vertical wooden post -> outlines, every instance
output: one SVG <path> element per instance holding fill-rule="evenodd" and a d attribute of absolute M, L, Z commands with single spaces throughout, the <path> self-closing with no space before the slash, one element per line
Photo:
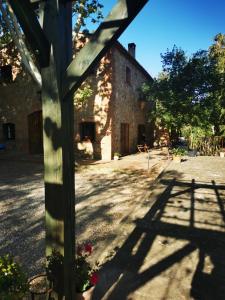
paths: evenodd
<path fill-rule="evenodd" d="M 64 286 L 65 299 L 75 299 L 74 270 L 74 255 L 75 240 L 74 225 L 75 221 L 74 204 L 74 174 L 73 123 L 73 101 L 72 97 L 68 95 L 67 101 L 63 101 L 61 89 L 62 83 L 61 77 L 72 58 L 72 31 L 71 2 L 63 3 L 56 0 L 48 0 L 45 5 L 44 12 L 43 29 L 51 45 L 50 58 L 50 63 L 48 67 L 42 69 L 42 79 L 43 83 L 42 94 L 43 126 L 44 160 L 45 170 L 44 169 L 45 191 L 46 219 L 46 255 L 51 254 L 53 248 L 59 250 L 64 256 L 64 284 L 62 283 L 62 288 Z"/>
<path fill-rule="evenodd" d="M 60 251 L 64 256 L 64 292 L 66 300 L 71 300 L 75 298 L 74 270 L 75 243 L 74 180 L 74 151 L 73 147 L 74 127 L 73 117 L 74 111 L 72 94 L 86 78 L 90 69 L 100 60 L 112 43 L 116 40 L 142 8 L 149 0 L 119 0 L 109 15 L 96 31 L 92 39 L 80 52 L 76 58 L 71 64 L 72 54 L 72 16 L 71 1 L 61 0 L 50 0 L 41 2 L 41 9 L 44 9 L 43 19 L 41 19 L 42 29 L 33 10 L 32 3 L 28 0 L 8 0 L 13 8 L 25 35 L 29 42 L 35 56 L 41 66 L 42 82 L 43 137 L 44 149 L 44 172 L 46 216 L 46 255 L 50 254 L 54 248 Z"/>

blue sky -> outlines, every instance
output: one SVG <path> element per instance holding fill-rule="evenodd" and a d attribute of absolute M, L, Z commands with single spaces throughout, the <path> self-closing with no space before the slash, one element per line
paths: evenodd
<path fill-rule="evenodd" d="M 122 35 L 119 40 L 126 48 L 129 42 L 135 42 L 137 46 L 136 51 L 136 58 L 154 78 L 160 72 L 162 67 L 160 53 L 165 53 L 168 47 L 171 50 L 174 44 L 182 48 L 188 56 L 200 49 L 207 49 L 212 42 L 215 35 L 220 32 L 225 34 L 225 0 L 150 0 L 143 9 Z M 104 14 L 107 15 L 112 6 L 116 3 L 116 0 L 101 0 L 104 5 Z"/>

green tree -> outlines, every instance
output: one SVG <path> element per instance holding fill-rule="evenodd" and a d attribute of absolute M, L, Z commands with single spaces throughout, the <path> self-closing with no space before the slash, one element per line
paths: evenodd
<path fill-rule="evenodd" d="M 166 127 L 169 131 L 172 139 L 176 138 L 180 131 L 183 125 L 187 123 L 188 121 L 186 112 L 191 110 L 191 102 L 188 96 L 189 90 L 184 88 L 188 83 L 187 76 L 185 77 L 184 69 L 186 73 L 188 70 L 187 68 L 188 60 L 183 50 L 178 48 L 175 45 L 171 51 L 167 50 L 166 54 L 161 54 L 163 66 L 163 71 L 153 82 L 146 86 L 144 86 L 142 90 L 145 95 L 149 95 L 152 102 L 153 102 L 152 106 L 151 119 L 154 118 L 157 124 Z"/>
<path fill-rule="evenodd" d="M 219 34 L 215 37 L 214 42 L 208 51 L 204 50 L 197 51 L 188 59 L 183 50 L 175 46 L 171 51 L 167 50 L 165 54 L 161 55 L 163 71 L 153 82 L 146 84 L 142 87 L 142 92 L 152 103 L 151 119 L 155 119 L 157 123 L 169 129 L 172 139 L 176 137 L 184 126 L 207 128 L 207 133 L 209 127 L 213 126 L 215 135 L 220 135 L 220 125 L 224 124 L 225 118 L 224 101 L 225 103 L 225 87 L 224 83 L 225 77 L 225 38 L 223 34 Z"/>
<path fill-rule="evenodd" d="M 82 29 L 82 31 L 89 32 L 88 28 L 87 27 L 87 20 L 89 19 L 93 24 L 98 23 L 103 17 L 102 11 L 103 5 L 97 0 L 80 0 L 78 1 L 73 1 L 73 8 L 72 6 L 73 16 L 74 25 L 73 32 L 73 37 L 75 40 L 77 35 Z"/>
<path fill-rule="evenodd" d="M 26 40 L 19 25 L 11 7 L 7 0 L 0 0 L 0 50 L 4 47 L 13 47 L 15 51 L 19 53 L 21 58 L 21 62 L 26 71 L 30 74 L 39 87 L 42 85 L 40 71 L 39 67 L 33 56 L 29 50 Z M 73 1 L 73 22 L 74 26 L 73 29 L 73 43 L 76 43 L 77 37 L 79 32 L 83 31 L 88 32 L 87 24 L 87 20 L 93 23 L 98 23 L 103 17 L 102 11 L 103 5 L 97 0 L 80 0 L 78 1 Z M 42 10 L 41 5 L 36 11 L 37 15 L 41 20 Z"/>
<path fill-rule="evenodd" d="M 210 46 L 209 50 L 209 54 L 211 73 L 211 85 L 210 94 L 207 102 L 206 103 L 207 110 L 209 111 L 209 119 L 212 124 L 214 128 L 215 135 L 220 135 L 221 131 L 219 126 L 224 125 L 225 121 L 225 35 L 220 33 L 214 37 L 214 43 Z"/>

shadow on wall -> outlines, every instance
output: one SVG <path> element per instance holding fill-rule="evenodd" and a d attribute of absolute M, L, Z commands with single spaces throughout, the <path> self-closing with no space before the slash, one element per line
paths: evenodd
<path fill-rule="evenodd" d="M 225 233 L 225 221 L 224 198 L 225 185 L 217 185 L 215 181 L 207 183 L 203 182 L 196 182 L 193 178 L 192 182 L 182 181 L 181 176 L 168 177 L 166 172 L 159 182 L 164 186 L 164 191 L 158 195 L 155 202 L 143 218 L 136 220 L 136 226 L 120 248 L 116 250 L 115 256 L 103 265 L 100 274 L 101 280 L 94 293 L 94 299 L 135 299 L 134 292 L 147 286 L 148 299 L 178 299 L 183 295 L 188 300 L 190 296 L 197 300 L 201 299 L 220 300 L 224 299 L 225 289 Z M 191 287 L 189 291 L 187 286 Z"/>
<path fill-rule="evenodd" d="M 101 60 L 98 68 L 94 69 L 94 76 L 90 76 L 81 87 L 78 94 L 75 97 L 75 120 L 77 120 L 75 131 L 75 154 L 77 158 L 101 159 L 103 155 L 102 147 L 102 140 L 109 134 L 111 134 L 112 106 L 111 99 L 112 101 L 112 75 L 111 56 L 111 52 L 108 52 Z M 81 101 L 79 97 L 79 92 L 82 96 L 86 86 L 89 86 L 91 91 L 90 95 Z M 111 144 L 107 146 L 110 152 L 109 156 L 111 160 Z M 85 135 L 90 140 L 89 143 L 85 139 Z"/>

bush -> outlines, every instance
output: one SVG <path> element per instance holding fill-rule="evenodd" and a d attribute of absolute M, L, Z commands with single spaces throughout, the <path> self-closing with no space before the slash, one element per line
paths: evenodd
<path fill-rule="evenodd" d="M 23 271 L 20 265 L 14 261 L 13 257 L 9 255 L 5 255 L 5 256 L 0 257 L 0 299 L 3 300 L 18 300 L 22 298 L 26 293 L 29 290 L 28 279 L 26 275 Z"/>
<path fill-rule="evenodd" d="M 177 148 L 173 148 L 172 150 L 172 154 L 176 156 L 183 156 L 187 154 L 187 151 L 183 148 L 179 147 Z"/>
<path fill-rule="evenodd" d="M 119 152 L 115 152 L 114 155 L 115 156 L 121 157 L 121 154 Z"/>

